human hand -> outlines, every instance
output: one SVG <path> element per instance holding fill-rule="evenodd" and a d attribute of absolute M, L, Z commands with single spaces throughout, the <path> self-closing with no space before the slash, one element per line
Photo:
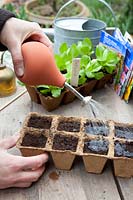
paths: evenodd
<path fill-rule="evenodd" d="M 43 154 L 35 156 L 29 157 L 25 157 L 13 155 L 8 153 L 7 150 L 14 146 L 15 146 L 16 142 L 18 138 L 17 136 L 12 136 L 12 137 L 8 139 L 4 139 L 0 141 L 0 189 L 3 189 L 11 187 L 29 187 L 32 183 L 33 182 L 37 181 L 44 171 L 45 169 L 45 161 L 46 163 L 48 159 L 48 155 L 47 154 Z"/>
<path fill-rule="evenodd" d="M 15 71 L 17 75 L 17 76 L 21 76 L 24 74 L 24 70 L 23 57 L 21 51 L 21 46 L 24 41 L 28 39 L 29 40 L 39 41 L 49 47 L 49 48 L 52 52 L 52 43 L 48 38 L 43 32 L 41 28 L 38 23 L 26 21 L 11 17 L 13 18 L 8 19 L 5 24 L 0 34 L 0 42 L 8 48 L 8 49 L 11 53 Z"/>

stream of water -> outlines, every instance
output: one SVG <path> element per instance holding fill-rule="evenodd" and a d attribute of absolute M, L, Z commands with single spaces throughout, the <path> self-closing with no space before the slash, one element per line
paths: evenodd
<path fill-rule="evenodd" d="M 92 115 L 89 117 L 94 118 L 98 118 L 104 120 L 105 120 L 107 115 L 106 116 L 107 111 L 106 107 L 101 104 L 95 100 L 91 98 L 93 97 L 91 96 L 87 96 L 85 97 L 80 94 L 76 89 L 66 82 L 65 83 L 65 87 L 71 91 L 71 92 L 75 94 L 76 97 L 80 100 L 83 107 L 88 114 L 87 115 L 87 116 Z"/>
<path fill-rule="evenodd" d="M 107 108 L 103 105 L 97 101 L 91 98 L 86 104 L 83 104 L 83 109 L 86 111 L 87 115 L 88 115 L 92 118 L 97 118 L 102 120 L 106 120 L 106 118 L 108 113 L 107 112 Z"/>

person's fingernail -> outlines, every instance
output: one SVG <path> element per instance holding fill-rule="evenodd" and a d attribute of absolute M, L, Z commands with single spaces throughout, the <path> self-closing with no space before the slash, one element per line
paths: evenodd
<path fill-rule="evenodd" d="M 17 68 L 16 73 L 18 76 L 23 76 L 24 72 L 23 68 L 19 68 L 21 67 Z"/>

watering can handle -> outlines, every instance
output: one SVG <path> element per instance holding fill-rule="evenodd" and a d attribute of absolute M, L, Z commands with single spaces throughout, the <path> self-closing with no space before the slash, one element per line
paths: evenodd
<path fill-rule="evenodd" d="M 116 18 L 114 12 L 109 4 L 104 0 L 98 0 L 98 1 L 103 3 L 105 6 L 106 4 L 106 6 L 110 11 L 114 19 L 115 27 L 117 27 L 117 23 Z M 78 0 L 71 0 L 67 2 L 59 9 L 59 10 L 56 16 L 55 17 L 54 21 L 56 21 L 58 17 L 62 10 L 70 4 Z"/>

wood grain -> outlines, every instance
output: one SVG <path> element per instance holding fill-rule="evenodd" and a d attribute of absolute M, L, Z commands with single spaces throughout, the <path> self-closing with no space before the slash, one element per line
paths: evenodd
<path fill-rule="evenodd" d="M 52 200 L 50 199 L 59 200 L 121 200 L 119 199 L 132 200 L 133 198 L 133 179 L 116 178 L 115 180 L 112 172 L 112 168 L 109 162 L 107 164 L 102 174 L 99 175 L 88 173 L 85 171 L 82 159 L 77 157 L 71 171 L 56 170 L 51 159 L 50 160 L 48 165 L 46 171 L 37 183 L 33 184 L 32 187 L 26 189 L 12 188 L 0 191 L 0 200 L 6 199 L 7 200 Z M 42 106 L 35 103 L 31 102 L 28 94 L 26 93 L 10 105 L 0 112 L 0 139 L 10 136 L 19 131 L 25 118 L 28 113 L 33 111 L 38 112 L 44 114 L 58 114 L 67 116 L 92 117 L 87 109 L 81 106 L 81 102 L 77 100 L 67 105 L 61 106 L 57 109 L 52 112 L 48 112 L 42 108 Z M 103 109 L 105 113 L 104 116 L 97 116 L 100 118 L 112 119 L 116 121 L 125 122 L 133 122 L 133 100 L 130 101 L 130 104 L 127 104 L 118 97 L 113 90 L 106 86 L 105 88 L 97 91 L 92 94 L 93 98 L 102 104 Z M 59 176 L 58 180 L 53 180 L 49 177 L 51 172 L 56 172 Z M 16 149 L 12 149 L 11 153 L 20 154 Z"/>

